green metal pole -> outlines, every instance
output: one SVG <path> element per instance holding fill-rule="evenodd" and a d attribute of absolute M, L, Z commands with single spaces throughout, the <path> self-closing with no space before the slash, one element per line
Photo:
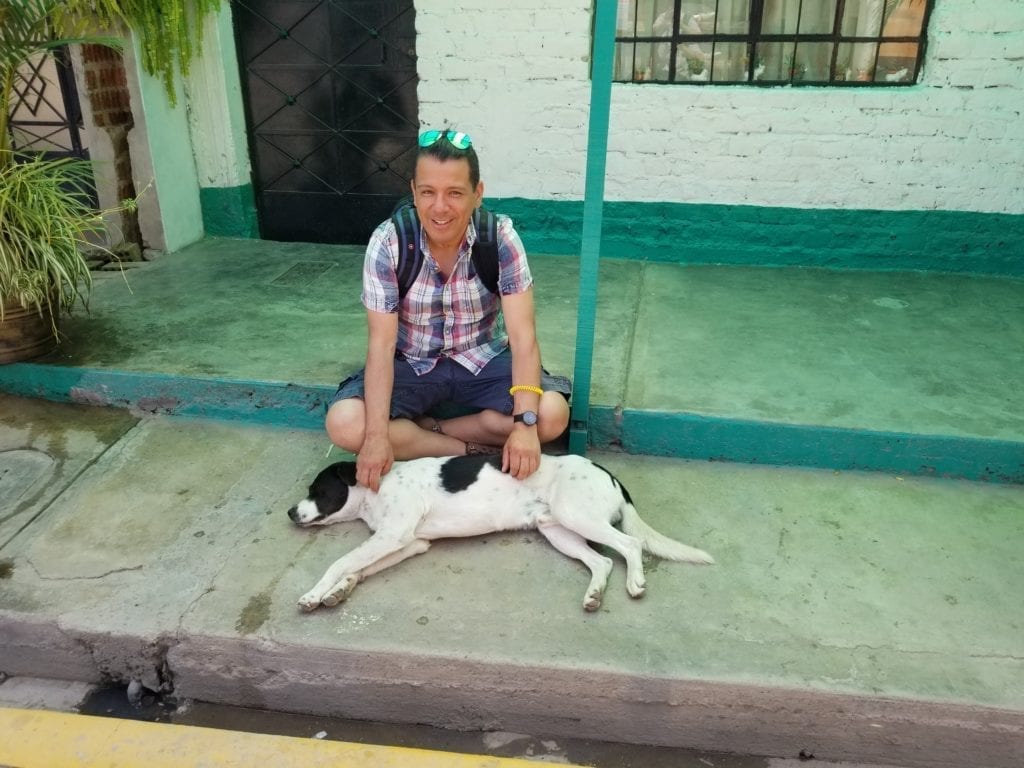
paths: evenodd
<path fill-rule="evenodd" d="M 616 17 L 616 0 L 596 0 L 591 80 L 591 97 L 589 115 L 586 175 L 583 220 L 573 396 L 569 441 L 569 452 L 583 455 L 586 451 L 589 427 L 590 395 L 603 209 Z"/>

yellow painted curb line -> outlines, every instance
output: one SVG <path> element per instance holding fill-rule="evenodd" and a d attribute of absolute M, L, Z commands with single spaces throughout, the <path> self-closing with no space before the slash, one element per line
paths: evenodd
<path fill-rule="evenodd" d="M 493 757 L 239 732 L 189 726 L 142 722 L 47 711 L 0 708 L 0 765 L 21 768 L 219 768 L 226 766 L 288 768 L 519 768 L 536 768 L 537 763 L 521 759 Z"/>

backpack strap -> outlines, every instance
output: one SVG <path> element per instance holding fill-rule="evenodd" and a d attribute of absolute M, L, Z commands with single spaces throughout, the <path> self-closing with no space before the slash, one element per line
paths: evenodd
<path fill-rule="evenodd" d="M 497 228 L 497 215 L 481 206 L 473 213 L 473 220 L 477 236 L 472 249 L 471 257 L 478 276 L 488 290 L 495 295 L 499 294 L 498 284 L 500 267 L 499 262 Z"/>
<path fill-rule="evenodd" d="M 399 248 L 396 272 L 400 301 L 404 298 L 419 272 L 423 258 L 419 245 L 420 224 L 410 196 L 406 196 L 397 203 L 391 217 L 398 239 Z M 473 220 L 477 236 L 471 251 L 471 258 L 478 277 L 491 293 L 498 294 L 499 264 L 497 228 L 497 215 L 481 206 L 473 212 Z"/>
<path fill-rule="evenodd" d="M 396 230 L 399 246 L 396 273 L 399 291 L 399 302 L 404 298 L 419 272 L 422 261 L 422 253 L 418 245 L 419 231 L 419 221 L 412 203 L 411 195 L 399 201 L 394 210 L 391 218 Z"/>

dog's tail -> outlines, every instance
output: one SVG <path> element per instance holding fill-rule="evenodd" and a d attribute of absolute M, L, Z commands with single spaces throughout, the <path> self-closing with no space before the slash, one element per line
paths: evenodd
<path fill-rule="evenodd" d="M 702 550 L 688 546 L 672 539 L 658 532 L 641 519 L 633 504 L 628 501 L 624 501 L 621 509 L 622 521 L 621 525 L 623 532 L 639 540 L 645 550 L 659 557 L 666 559 L 697 564 L 713 564 L 714 560 L 710 555 Z"/>

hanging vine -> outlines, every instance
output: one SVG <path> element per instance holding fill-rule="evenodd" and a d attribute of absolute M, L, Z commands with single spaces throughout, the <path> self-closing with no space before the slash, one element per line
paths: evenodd
<path fill-rule="evenodd" d="M 205 16 L 219 9 L 223 0 L 73 0 L 67 4 L 67 10 L 87 14 L 92 13 L 99 17 L 101 23 L 113 26 L 121 22 L 139 36 L 142 66 L 147 73 L 162 80 L 171 103 L 177 103 L 174 82 L 176 70 L 184 77 L 188 75 L 191 61 L 201 49 Z"/>

